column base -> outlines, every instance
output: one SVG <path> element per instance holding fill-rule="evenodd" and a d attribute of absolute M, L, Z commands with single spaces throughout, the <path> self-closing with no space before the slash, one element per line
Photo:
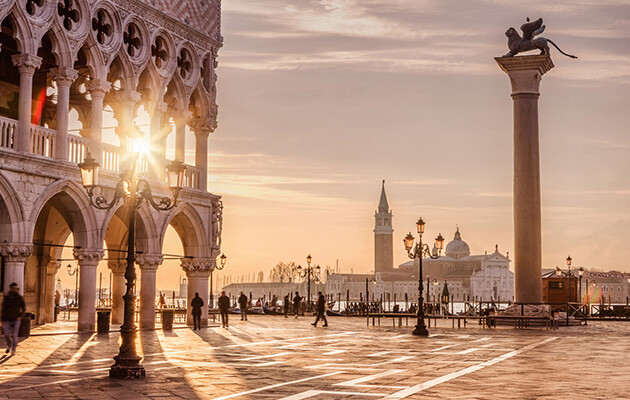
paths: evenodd
<path fill-rule="evenodd" d="M 412 335 L 421 336 L 429 336 L 429 333 L 423 320 L 421 324 L 416 324 L 412 332 Z"/>
<path fill-rule="evenodd" d="M 111 366 L 109 373 L 109 377 L 113 379 L 142 379 L 146 377 L 146 372 L 143 366 L 139 364 L 134 366 L 135 365 L 119 365 L 115 364 Z"/>
<path fill-rule="evenodd" d="M 77 331 L 81 333 L 93 333 L 95 330 L 95 323 L 78 323 L 77 327 Z"/>

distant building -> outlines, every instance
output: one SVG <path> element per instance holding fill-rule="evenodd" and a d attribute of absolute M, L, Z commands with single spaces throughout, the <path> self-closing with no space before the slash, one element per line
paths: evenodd
<path fill-rule="evenodd" d="M 447 244 L 444 255 L 437 259 L 423 259 L 423 283 L 425 298 L 429 300 L 439 299 L 446 281 L 451 298 L 458 302 L 465 299 L 500 300 L 505 301 L 512 300 L 514 295 L 514 274 L 509 269 L 509 257 L 500 253 L 497 245 L 493 254 L 471 255 L 469 246 L 461 237 L 460 229 L 457 229 L 451 242 Z M 340 293 L 343 300 L 349 294 L 351 300 L 358 300 L 366 293 L 365 280 L 375 278 L 377 282 L 369 286 L 370 297 L 380 298 L 381 293 L 402 300 L 406 297 L 411 301 L 417 300 L 418 282 L 418 262 L 414 260 L 401 264 L 397 268 L 393 268 L 393 229 L 392 224 L 393 216 L 388 203 L 383 182 L 379 203 L 375 216 L 374 241 L 374 275 L 356 274 L 332 274 L 327 278 L 326 293 L 336 294 L 335 299 Z M 429 278 L 429 284 L 425 283 Z"/>

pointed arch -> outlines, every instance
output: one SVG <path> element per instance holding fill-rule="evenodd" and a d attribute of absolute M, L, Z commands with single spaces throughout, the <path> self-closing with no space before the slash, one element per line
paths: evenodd
<path fill-rule="evenodd" d="M 106 243 L 108 249 L 126 249 L 128 230 L 128 210 L 124 202 L 120 202 L 117 206 L 108 211 L 104 219 L 100 234 L 100 239 Z M 136 249 L 146 254 L 159 254 L 161 250 L 159 233 L 155 221 L 155 217 L 146 205 L 137 210 L 136 219 Z"/>
<path fill-rule="evenodd" d="M 52 52 L 56 60 L 57 66 L 66 67 L 73 67 L 74 57 L 71 50 L 69 42 L 67 38 L 57 25 L 53 25 L 40 39 L 38 47 L 42 45 L 43 38 L 47 36 L 52 44 Z"/>
<path fill-rule="evenodd" d="M 206 118 L 210 115 L 210 108 L 209 99 L 201 83 L 199 83 L 191 95 L 189 102 L 189 109 L 195 117 Z"/>
<path fill-rule="evenodd" d="M 24 243 L 29 241 L 25 236 L 23 226 L 24 212 L 20 203 L 17 198 L 17 194 L 15 189 L 11 184 L 2 171 L 0 171 L 0 241 Z"/>
<path fill-rule="evenodd" d="M 188 109 L 188 104 L 189 100 L 187 95 L 186 97 L 186 89 L 183 83 L 179 77 L 176 74 L 170 81 L 167 86 L 167 90 L 164 96 L 164 100 L 168 105 L 170 109 L 183 111 Z"/>
<path fill-rule="evenodd" d="M 102 243 L 99 239 L 99 232 L 97 219 L 93 208 L 89 203 L 84 189 L 79 183 L 69 180 L 60 180 L 50 185 L 38 199 L 34 203 L 30 217 L 28 220 L 30 225 L 26 228 L 28 237 L 33 237 L 35 232 L 37 222 L 40 216 L 46 207 L 50 205 L 63 209 L 62 215 L 73 233 L 76 244 L 83 248 L 92 249 L 101 249 Z"/>
<path fill-rule="evenodd" d="M 170 225 L 174 228 L 181 240 L 183 245 L 185 257 L 206 258 L 210 258 L 210 253 L 208 235 L 204 228 L 207 224 L 203 220 L 195 208 L 188 203 L 181 203 L 172 210 L 164 221 L 160 231 L 160 238 L 159 242 L 162 249 L 164 246 L 164 239 L 167 227 Z"/>
<path fill-rule="evenodd" d="M 14 11 L 8 14 L 4 19 L 10 23 L 14 32 L 13 38 L 14 38 L 18 46 L 17 51 L 23 54 L 36 54 L 39 41 L 34 39 L 34 33 L 31 28 L 31 24 L 22 13 Z"/>

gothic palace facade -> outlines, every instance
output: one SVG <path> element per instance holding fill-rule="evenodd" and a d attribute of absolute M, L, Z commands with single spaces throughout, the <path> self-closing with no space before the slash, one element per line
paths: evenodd
<path fill-rule="evenodd" d="M 165 182 L 166 140 L 171 134 L 175 143 L 174 159 L 185 161 L 185 149 L 195 147 L 194 162 L 187 166 L 185 184 L 178 205 L 168 212 L 158 212 L 144 205 L 138 211 L 136 234 L 137 265 L 140 270 L 140 327 L 153 327 L 155 322 L 155 275 L 164 258 L 162 249 L 166 228 L 171 225 L 180 237 L 184 248 L 181 265 L 188 278 L 188 296 L 198 291 L 207 304 L 208 278 L 220 253 L 222 212 L 220 196 L 207 191 L 208 137 L 217 125 L 215 60 L 222 43 L 220 28 L 220 0 L 0 0 L 0 242 L 2 291 L 14 280 L 22 289 L 29 310 L 37 314 L 36 324 L 53 321 L 55 275 L 59 269 L 62 247 L 71 233 L 74 239 L 73 255 L 80 268 L 78 331 L 94 331 L 95 324 L 96 266 L 104 259 L 113 274 L 112 323 L 122 323 L 126 237 L 128 229 L 122 203 L 108 211 L 100 211 L 90 206 L 77 166 L 89 152 L 101 165 L 101 193 L 110 200 L 118 177 L 138 138 L 145 140 L 153 156 L 141 163 L 140 174 L 151 183 L 155 195 L 169 196 L 170 192 Z M 104 120 L 116 121 L 117 146 L 103 142 Z M 194 132 L 194 143 L 186 143 L 186 131 Z M 204 307 L 203 324 L 207 324 L 207 311 Z M 68 129 L 74 123 L 78 129 Z"/>

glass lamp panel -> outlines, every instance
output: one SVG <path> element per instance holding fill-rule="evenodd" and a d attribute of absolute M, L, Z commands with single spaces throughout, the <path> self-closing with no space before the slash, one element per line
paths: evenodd
<path fill-rule="evenodd" d="M 420 234 L 424 233 L 425 225 L 425 223 L 422 218 L 419 218 L 417 222 L 416 221 L 417 228 L 417 232 Z"/>
<path fill-rule="evenodd" d="M 81 172 L 82 183 L 85 188 L 90 189 L 95 187 L 98 185 L 98 181 L 99 165 L 94 158 L 93 158 L 88 154 L 84 159 L 83 163 L 78 164 Z"/>
<path fill-rule="evenodd" d="M 405 247 L 406 250 L 408 251 L 412 249 L 414 240 L 414 236 L 410 233 L 407 235 L 406 235 L 404 239 L 403 239 Z"/>
<path fill-rule="evenodd" d="M 438 250 L 442 250 L 443 248 L 444 240 L 445 240 L 441 233 L 436 237 L 435 241 L 436 243 L 436 247 Z"/>
<path fill-rule="evenodd" d="M 566 262 L 568 266 L 571 266 L 572 260 L 572 259 L 569 255 L 566 259 Z"/>

